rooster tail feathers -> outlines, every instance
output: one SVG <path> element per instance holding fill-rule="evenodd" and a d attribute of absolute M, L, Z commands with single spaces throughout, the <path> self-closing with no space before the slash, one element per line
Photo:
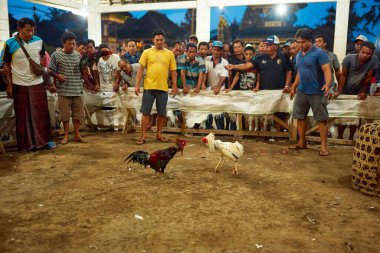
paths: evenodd
<path fill-rule="evenodd" d="M 127 161 L 128 161 L 127 163 L 131 162 L 132 161 L 134 163 L 138 163 L 142 165 L 147 166 L 149 161 L 150 156 L 149 153 L 141 150 L 139 151 L 134 152 L 127 157 L 124 161 L 123 163 Z"/>
<path fill-rule="evenodd" d="M 241 154 L 245 153 L 244 152 L 244 148 L 242 144 L 241 145 L 238 141 L 234 142 L 236 143 L 236 147 L 237 147 L 240 152 L 241 150 Z"/>

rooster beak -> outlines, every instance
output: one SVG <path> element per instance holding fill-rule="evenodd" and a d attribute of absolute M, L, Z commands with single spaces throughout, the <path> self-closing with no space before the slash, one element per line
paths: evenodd
<path fill-rule="evenodd" d="M 207 143 L 208 141 L 206 137 L 202 137 L 201 140 L 203 143 Z"/>

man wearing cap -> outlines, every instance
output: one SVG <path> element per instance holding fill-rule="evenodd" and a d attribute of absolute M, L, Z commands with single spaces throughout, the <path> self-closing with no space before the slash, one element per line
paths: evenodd
<path fill-rule="evenodd" d="M 282 47 L 282 52 L 286 57 L 290 58 L 291 56 L 290 47 L 292 40 L 293 39 L 288 39 L 284 44 L 283 49 Z"/>
<path fill-rule="evenodd" d="M 299 135 L 298 143 L 288 148 L 296 150 L 307 148 L 306 139 L 307 121 L 306 121 L 309 110 L 312 109 L 314 118 L 318 123 L 321 141 L 320 156 L 328 156 L 329 154 L 327 143 L 328 127 L 327 121 L 329 117 L 327 109 L 327 97 L 332 79 L 328 56 L 325 51 L 312 45 L 312 30 L 305 28 L 297 30 L 296 37 L 300 50 L 296 57 L 296 61 L 298 74 L 290 92 L 291 98 L 297 93 L 294 103 L 292 117 L 297 120 L 297 127 Z"/>
<path fill-rule="evenodd" d="M 354 50 L 349 53 L 350 54 L 355 54 L 359 53 L 361 46 L 364 43 L 362 42 L 366 42 L 368 41 L 367 37 L 363 35 L 358 35 L 360 36 L 357 36 L 354 42 Z"/>
<path fill-rule="evenodd" d="M 226 69 L 233 70 L 239 70 L 239 71 L 251 69 L 256 66 L 260 75 L 260 89 L 269 90 L 275 90 L 284 88 L 284 86 L 289 86 L 291 79 L 291 68 L 289 60 L 281 53 L 278 52 L 279 40 L 277 36 L 271 34 L 266 40 L 266 54 L 261 54 L 253 59 L 252 61 L 244 64 L 236 65 L 229 64 Z"/>
<path fill-rule="evenodd" d="M 367 95 L 369 91 L 371 80 L 375 75 L 376 71 L 378 68 L 378 59 L 376 55 L 374 55 L 375 47 L 373 43 L 366 41 L 365 43 L 364 41 L 358 54 L 350 54 L 346 56 L 343 60 L 342 65 L 342 73 L 339 79 L 337 91 L 334 93 L 333 97 L 339 96 L 340 94 L 357 95 L 359 99 L 363 100 L 367 98 Z M 345 125 L 338 125 L 338 138 L 342 139 L 345 128 Z M 350 125 L 350 132 L 349 139 L 352 140 L 356 129 L 356 125 Z"/>
<path fill-rule="evenodd" d="M 219 94 L 219 93 L 223 86 L 226 79 L 228 78 L 229 74 L 225 66 L 229 65 L 227 60 L 221 57 L 223 49 L 223 43 L 219 41 L 214 41 L 212 44 L 212 56 L 208 56 L 205 58 L 205 62 L 207 77 L 207 87 L 209 87 L 213 90 L 215 95 Z"/>
<path fill-rule="evenodd" d="M 229 75 L 229 73 L 225 67 L 228 63 L 227 59 L 222 58 L 223 43 L 219 41 L 214 41 L 212 44 L 212 56 L 207 56 L 205 59 L 206 70 L 207 76 L 207 87 L 209 87 L 213 90 L 215 95 L 219 94 L 220 91 L 223 87 L 225 82 Z M 215 117 L 216 121 L 217 129 L 224 129 L 224 119 L 223 115 L 218 115 Z M 206 128 L 210 130 L 213 120 L 212 115 L 210 114 L 206 123 Z"/>
<path fill-rule="evenodd" d="M 190 89 L 194 89 L 196 93 L 199 93 L 201 86 L 204 74 L 206 70 L 204 60 L 199 56 L 197 56 L 197 45 L 189 42 L 186 46 L 186 53 L 182 55 L 177 58 L 177 67 L 181 72 L 181 81 L 183 85 L 183 93 L 185 94 L 189 93 Z"/>

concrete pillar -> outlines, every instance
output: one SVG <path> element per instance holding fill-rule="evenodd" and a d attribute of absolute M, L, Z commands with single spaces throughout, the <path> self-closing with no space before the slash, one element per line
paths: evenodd
<path fill-rule="evenodd" d="M 102 30 L 101 23 L 101 15 L 99 12 L 95 11 L 90 11 L 88 14 L 88 38 L 94 40 L 96 45 L 98 45 L 102 43 L 102 39 L 101 28 Z"/>
<path fill-rule="evenodd" d="M 211 19 L 211 12 L 210 8 L 208 4 L 208 0 L 197 0 L 196 15 L 197 18 L 196 23 L 196 34 L 198 38 L 199 42 L 202 41 L 207 41 L 207 43 L 210 39 Z"/>
<path fill-rule="evenodd" d="M 348 25 L 350 9 L 350 0 L 337 0 L 336 11 L 335 31 L 333 52 L 337 55 L 339 61 L 342 62 L 342 61 L 346 54 L 346 50 L 347 46 L 346 43 L 348 35 Z"/>
<path fill-rule="evenodd" d="M 88 23 L 87 25 L 88 31 L 88 38 L 94 40 L 96 46 L 102 43 L 102 35 L 101 31 L 102 31 L 101 23 L 100 2 L 99 0 L 88 0 L 88 6 L 87 11 L 88 9 L 88 15 L 87 19 Z"/>
<path fill-rule="evenodd" d="M 8 0 L 0 0 L 0 42 L 6 41 L 10 36 L 9 22 L 8 15 Z M 1 44 L 0 46 L 2 46 Z"/>

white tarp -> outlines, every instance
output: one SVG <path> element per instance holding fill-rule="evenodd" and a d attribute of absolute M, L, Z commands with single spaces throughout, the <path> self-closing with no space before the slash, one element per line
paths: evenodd
<path fill-rule="evenodd" d="M 212 91 L 201 91 L 199 94 L 193 93 L 186 95 L 181 94 L 174 97 L 169 94 L 168 111 L 179 110 L 187 112 L 188 127 L 195 123 L 199 123 L 206 119 L 208 113 L 216 114 L 224 112 L 233 113 L 240 113 L 256 115 L 267 115 L 276 112 L 291 112 L 294 100 L 290 100 L 289 94 L 284 94 L 280 91 L 260 91 L 256 93 L 249 91 L 232 91 L 226 94 L 222 91 L 219 95 L 214 95 Z M 351 118 L 380 119 L 380 97 L 369 96 L 366 100 L 359 100 L 356 96 L 350 95 L 341 95 L 337 99 L 329 101 L 328 108 L 330 117 L 347 118 Z M 127 108 L 134 109 L 138 112 L 140 110 L 142 95 L 138 96 L 134 95 L 134 89 L 130 88 L 127 93 L 121 92 L 120 93 L 108 92 L 93 93 L 85 91 L 84 96 L 85 103 L 90 107 L 97 106 L 109 106 L 119 108 Z M 6 118 L 14 116 L 13 107 L 13 100 L 7 98 L 5 92 L 0 92 L 0 119 Z M 55 113 L 57 110 L 57 95 L 48 93 L 48 101 L 52 124 L 55 120 Z M 118 118 L 120 118 L 120 110 L 116 110 L 118 113 Z"/>

